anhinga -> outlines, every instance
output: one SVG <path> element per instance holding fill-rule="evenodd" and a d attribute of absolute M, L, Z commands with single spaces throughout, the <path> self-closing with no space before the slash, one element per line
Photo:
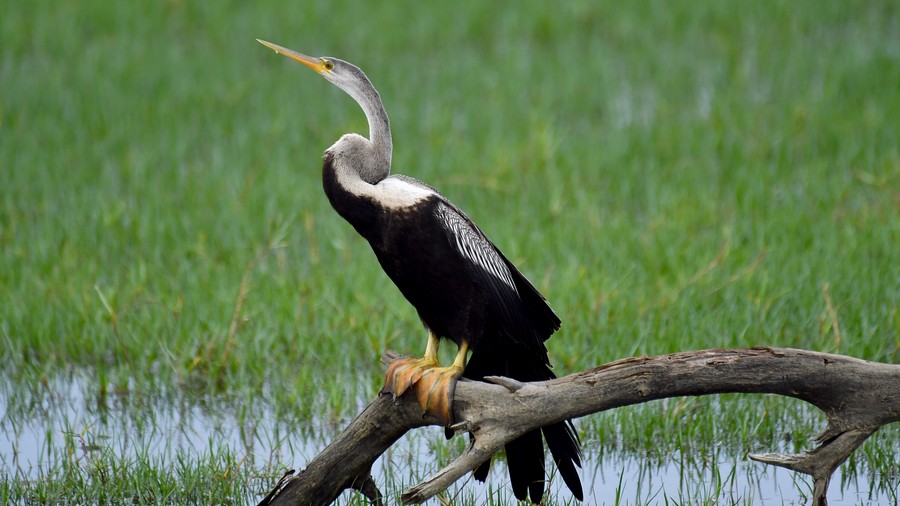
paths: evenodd
<path fill-rule="evenodd" d="M 385 272 L 416 309 L 429 334 L 424 357 L 395 361 L 387 371 L 384 391 L 399 396 L 412 388 L 423 408 L 450 424 L 452 391 L 460 375 L 477 381 L 491 375 L 504 376 L 523 381 L 540 381 L 554 378 L 544 342 L 560 327 L 560 320 L 537 290 L 462 211 L 432 187 L 406 176 L 390 175 L 392 142 L 389 120 L 376 89 L 359 67 L 332 57 L 310 57 L 260 39 L 264 45 L 311 68 L 351 96 L 363 109 L 369 124 L 370 138 L 352 133 L 344 135 L 324 152 L 323 187 L 332 207 L 368 241 Z M 540 502 L 544 489 L 544 454 L 541 431 L 566 484 L 580 501 L 583 495 L 577 471 L 581 456 L 578 440 L 570 421 L 566 421 L 529 432 L 506 446 L 508 468 L 515 497 Z M 460 349 L 452 365 L 442 368 L 436 359 L 441 337 L 454 341 Z M 490 460 L 475 469 L 474 476 L 483 482 L 489 469 Z M 466 365 L 468 350 L 473 352 Z"/>

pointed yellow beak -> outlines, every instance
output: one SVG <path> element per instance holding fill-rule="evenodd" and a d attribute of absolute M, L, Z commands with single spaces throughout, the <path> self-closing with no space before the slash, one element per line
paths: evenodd
<path fill-rule="evenodd" d="M 311 57 L 273 43 L 258 39 L 257 40 L 258 42 L 280 54 L 306 65 L 319 73 L 325 72 L 327 70 L 325 66 L 325 60 L 315 57 Z"/>

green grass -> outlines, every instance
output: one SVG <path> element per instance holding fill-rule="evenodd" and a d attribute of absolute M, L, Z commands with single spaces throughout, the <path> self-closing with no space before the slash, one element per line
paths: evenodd
<path fill-rule="evenodd" d="M 0 352 L 5 432 L 41 419 L 54 439 L 86 428 L 53 426 L 45 406 L 72 402 L 67 381 L 91 407 L 86 418 L 136 420 L 163 405 L 213 406 L 211 417 L 246 426 L 284 424 L 293 430 L 260 444 L 275 447 L 294 437 L 325 438 L 380 387 L 382 350 L 421 353 L 425 337 L 414 312 L 382 273 L 368 247 L 329 207 L 319 183 L 320 153 L 345 131 L 366 132 L 365 119 L 351 99 L 317 76 L 256 44 L 256 36 L 308 53 L 340 56 L 363 67 L 380 91 L 394 127 L 394 169 L 432 183 L 462 207 L 547 296 L 565 322 L 548 345 L 558 373 L 564 374 L 625 356 L 715 347 L 790 346 L 900 363 L 900 9 L 892 2 L 749 2 L 518 3 L 505 8 L 480 2 L 425 6 L 410 2 L 354 4 L 312 3 L 81 2 L 37 0 L 7 4 L 0 22 Z M 0 500 L 96 499 L 184 502 L 250 502 L 286 467 L 304 464 L 292 455 L 240 465 L 240 479 L 220 479 L 243 456 L 215 446 L 202 458 L 173 450 L 165 462 L 114 451 L 128 432 L 111 429 L 94 452 L 48 455 L 41 473 L 0 469 Z M 689 451 L 710 454 L 721 444 L 740 459 L 745 451 L 768 451 L 791 432 L 799 450 L 823 424 L 798 403 L 765 397 L 729 396 L 719 399 L 678 399 L 586 418 L 580 426 L 591 454 Z M 864 446 L 847 467 L 897 479 L 898 430 L 892 426 Z M 431 463 L 416 462 L 380 482 L 394 495 Z M 100 455 L 73 467 L 65 462 L 71 456 Z M 705 496 L 672 498 L 666 500 L 701 502 Z M 505 488 L 492 502 L 510 500 Z"/>

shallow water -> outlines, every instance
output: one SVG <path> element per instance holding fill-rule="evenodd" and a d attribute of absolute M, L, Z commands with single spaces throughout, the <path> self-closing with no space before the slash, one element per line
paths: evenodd
<path fill-rule="evenodd" d="M 47 474 L 50 465 L 74 443 L 77 458 L 89 459 L 91 452 L 107 448 L 120 458 L 139 456 L 164 467 L 185 454 L 196 460 L 225 449 L 259 468 L 301 467 L 324 447 L 346 419 L 332 424 L 312 424 L 277 420 L 270 410 L 255 408 L 252 412 L 195 398 L 173 402 L 137 401 L 126 396 L 112 396 L 100 401 L 86 397 L 83 382 L 74 380 L 49 384 L 42 394 L 12 402 L 9 393 L 14 385 L 7 384 L 0 399 L 0 475 L 31 479 Z M 587 504 L 651 504 L 675 501 L 679 503 L 809 504 L 811 481 L 790 471 L 757 463 L 724 449 L 712 455 L 693 455 L 678 451 L 662 458 L 637 455 L 606 448 L 599 451 L 588 449 L 582 474 Z M 411 432 L 376 463 L 372 473 L 383 490 L 384 481 L 410 483 L 436 471 L 435 452 L 448 452 L 441 429 L 427 428 Z M 829 490 L 829 504 L 897 504 L 900 476 L 875 476 L 862 472 L 847 471 L 846 466 L 836 473 Z M 496 464 L 486 485 L 468 479 L 462 480 L 448 491 L 448 496 L 485 503 L 489 496 L 509 497 L 505 469 Z M 570 496 L 558 480 L 549 484 L 561 501 Z M 460 442 L 449 443 L 451 453 L 460 450 Z M 260 498 L 247 496 L 248 504 Z M 770 449 L 774 451 L 791 451 L 787 448 Z M 29 408 L 22 412 L 23 401 Z"/>

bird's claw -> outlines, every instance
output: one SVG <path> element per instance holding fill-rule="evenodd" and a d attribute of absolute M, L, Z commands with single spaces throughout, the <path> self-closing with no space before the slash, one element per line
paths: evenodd
<path fill-rule="evenodd" d="M 436 360 L 431 360 L 427 358 L 405 358 L 393 361 L 390 365 L 387 370 L 385 381 L 382 393 L 391 393 L 395 398 L 401 396 L 411 387 L 419 381 L 426 371 L 439 366 Z"/>
<path fill-rule="evenodd" d="M 420 359 L 412 358 L 395 360 L 388 368 L 382 393 L 390 393 L 396 398 L 402 396 L 410 389 L 414 391 L 419 404 L 425 412 L 431 414 L 437 418 L 446 426 L 450 426 L 452 422 L 452 401 L 457 380 L 462 375 L 463 369 L 457 366 L 441 367 L 436 360 L 425 358 Z"/>

